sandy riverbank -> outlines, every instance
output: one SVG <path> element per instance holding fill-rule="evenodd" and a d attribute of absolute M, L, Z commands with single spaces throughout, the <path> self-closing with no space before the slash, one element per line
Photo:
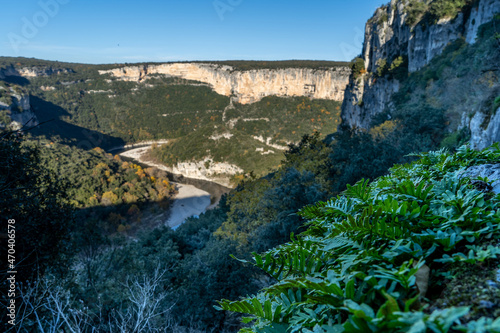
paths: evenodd
<path fill-rule="evenodd" d="M 176 183 L 176 187 L 178 192 L 170 209 L 170 218 L 164 223 L 174 229 L 183 223 L 187 218 L 204 213 L 209 206 L 211 202 L 209 193 L 199 189 L 191 185 L 182 184 Z"/>
<path fill-rule="evenodd" d="M 210 194 L 192 185 L 174 183 L 177 189 L 178 193 L 175 197 L 170 210 L 170 217 L 165 221 L 165 225 L 175 228 L 182 224 L 186 219 L 192 216 L 199 215 L 204 212 L 211 204 Z M 118 155 L 131 158 L 143 164 L 158 168 L 162 170 L 169 171 L 165 166 L 147 161 L 145 161 L 142 157 L 149 149 L 149 147 L 142 147 L 123 152 Z"/>
<path fill-rule="evenodd" d="M 181 162 L 173 167 L 168 167 L 145 158 L 146 153 L 150 150 L 151 145 L 147 146 L 141 146 L 118 154 L 122 156 L 134 159 L 141 163 L 156 167 L 171 174 L 180 175 L 187 178 L 200 180 L 218 184 L 227 188 L 231 188 L 230 176 L 243 172 L 243 170 L 234 165 L 223 162 L 208 162 L 212 160 L 207 158 L 204 160 L 196 162 Z M 157 141 L 153 143 L 159 144 L 162 141 Z M 210 163 L 207 170 L 206 162 Z"/>

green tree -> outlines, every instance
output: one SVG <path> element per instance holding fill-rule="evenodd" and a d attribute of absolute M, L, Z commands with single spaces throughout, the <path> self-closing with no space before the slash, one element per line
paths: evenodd
<path fill-rule="evenodd" d="M 0 213 L 2 233 L 7 233 L 7 220 L 15 220 L 15 232 L 16 238 L 15 250 L 17 278 L 23 280 L 30 278 L 35 274 L 41 274 L 49 265 L 55 268 L 65 265 L 61 253 L 69 252 L 68 244 L 69 236 L 74 220 L 73 212 L 66 198 L 66 188 L 49 172 L 41 166 L 39 151 L 36 147 L 17 138 L 16 133 L 0 133 Z M 7 242 L 2 241 L 2 253 L 7 253 Z"/>
<path fill-rule="evenodd" d="M 366 72 L 364 59 L 359 57 L 356 57 L 351 63 L 350 67 L 352 71 L 352 74 L 355 79 Z"/>

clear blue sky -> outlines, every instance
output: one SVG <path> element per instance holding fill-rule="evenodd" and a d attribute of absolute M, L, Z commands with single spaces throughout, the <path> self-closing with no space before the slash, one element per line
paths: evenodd
<path fill-rule="evenodd" d="M 0 27 L 0 56 L 20 56 L 71 62 L 96 63 L 110 63 L 189 60 L 271 60 L 304 59 L 347 61 L 360 53 L 366 19 L 372 16 L 376 8 L 389 1 L 374 0 L 190 0 L 1 0 L 2 20 Z"/>

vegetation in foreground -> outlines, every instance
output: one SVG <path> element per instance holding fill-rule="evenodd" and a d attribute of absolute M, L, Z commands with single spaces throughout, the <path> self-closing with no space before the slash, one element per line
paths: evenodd
<path fill-rule="evenodd" d="M 252 327 L 241 332 L 447 332 L 451 331 L 476 332 L 500 332 L 500 290 L 497 279 L 500 256 L 500 195 L 493 192 L 488 179 L 461 176 L 467 167 L 500 162 L 500 148 L 497 144 L 489 149 L 478 152 L 465 146 L 461 147 L 455 155 L 441 151 L 421 154 L 419 160 L 410 164 L 393 167 L 389 175 L 377 179 L 370 184 L 365 179 L 348 188 L 341 195 L 302 209 L 298 215 L 308 219 L 308 230 L 285 244 L 261 254 L 254 253 L 254 264 L 278 281 L 255 296 L 238 301 L 220 300 L 221 309 L 252 315 L 243 319 L 245 323 L 254 322 Z M 462 288 L 464 295 L 449 294 L 454 288 Z M 479 284 L 470 287 L 467 283 Z"/>
<path fill-rule="evenodd" d="M 347 292 L 366 314 L 371 313 L 363 302 L 369 305 L 375 313 L 392 317 L 397 325 L 404 325 L 395 313 L 404 311 L 406 302 L 413 298 L 412 311 L 425 304 L 432 306 L 420 314 L 426 326 L 443 317 L 431 313 L 453 305 L 473 305 L 466 316 L 469 326 L 483 324 L 470 321 L 496 314 L 480 306 L 498 301 L 498 289 L 490 288 L 498 245 L 492 243 L 498 230 L 498 213 L 490 208 L 498 206 L 498 197 L 473 189 L 467 179 L 459 180 L 453 172 L 466 165 L 498 161 L 498 149 L 479 153 L 463 148 L 458 155 L 449 156 L 445 153 L 429 153 L 420 162 L 394 168 L 392 176 L 383 177 L 368 185 L 365 181 L 349 188 L 344 196 L 326 200 L 337 193 L 331 191 L 336 172 L 333 149 L 341 152 L 340 143 L 330 146 L 316 137 L 306 137 L 287 152 L 280 171 L 260 179 L 247 179 L 221 201 L 220 206 L 186 222 L 175 231 L 163 228 L 136 233 L 132 243 L 120 233 L 102 234 L 102 228 L 110 222 L 94 208 L 87 208 L 75 215 L 68 214 L 52 221 L 56 226 L 64 226 L 63 234 L 56 234 L 66 245 L 50 249 L 51 262 L 34 260 L 33 270 L 23 265 L 24 278 L 33 282 L 19 285 L 18 304 L 23 311 L 36 304 L 36 312 L 26 311 L 18 323 L 29 330 L 39 326 L 45 330 L 64 327 L 86 331 L 124 330 L 133 332 L 136 325 L 143 331 L 201 332 L 213 329 L 222 332 L 233 332 L 239 328 L 238 316 L 213 309 L 215 299 L 233 299 L 255 293 L 265 286 L 273 290 L 283 258 L 282 277 L 290 273 L 276 288 L 290 288 L 297 302 L 287 314 L 282 307 L 280 324 L 303 324 L 304 331 L 313 330 L 323 317 L 310 313 L 307 320 L 301 309 L 332 309 L 320 306 L 321 300 L 345 302 L 352 308 L 339 305 L 334 324 L 352 323 L 361 333 L 368 318 L 346 299 Z M 416 275 L 425 264 L 430 268 L 431 276 L 427 283 L 427 298 L 418 299 Z M 336 292 L 348 282 L 342 296 L 326 297 L 309 285 L 311 281 L 325 283 Z M 259 256 L 266 271 L 229 259 L 229 254 L 250 262 L 249 252 L 270 252 Z M 445 199 L 445 209 L 436 216 L 434 202 Z M 265 293 L 257 297 L 263 305 L 274 296 Z M 462 294 L 464 290 L 479 296 L 471 302 Z M 469 222 L 474 221 L 482 225 L 467 233 Z M 289 241 L 291 232 L 297 235 L 293 243 L 269 250 Z M 361 148 L 355 135 L 347 146 Z M 295 253 L 305 255 L 288 266 Z M 346 173 L 359 169 L 353 165 L 343 167 Z M 464 220 L 453 217 L 463 208 Z M 311 276 L 299 273 L 302 263 Z M 366 326 L 383 325 L 373 318 Z M 275 325 L 262 317 L 259 325 Z M 37 238 L 43 239 L 44 230 L 38 230 Z M 473 289 L 467 282 L 473 280 L 478 287 Z M 441 223 L 450 216 L 456 222 Z M 301 235 L 309 218 L 309 230 Z M 305 260 L 309 254 L 319 262 Z M 442 289 L 446 297 L 435 298 Z M 62 204 L 62 197 L 54 197 L 57 204 Z M 99 209 L 115 209 L 113 204 Z M 294 213 L 307 205 L 300 215 Z M 475 205 L 469 210 L 464 202 Z M 424 217 L 426 225 L 417 225 Z M 352 153 L 352 163 L 359 161 Z M 346 260 L 351 264 L 335 265 Z M 377 219 L 376 229 L 370 223 Z M 364 265 L 365 261 L 379 266 Z M 277 308 L 271 307 L 274 317 Z M 453 245 L 447 245 L 454 236 Z M 319 296 L 308 299 L 305 295 Z"/>

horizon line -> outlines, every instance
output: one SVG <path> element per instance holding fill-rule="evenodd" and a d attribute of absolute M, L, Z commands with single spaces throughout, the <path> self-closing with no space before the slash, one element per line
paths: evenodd
<path fill-rule="evenodd" d="M 335 60 L 313 59 L 287 59 L 275 60 L 257 59 L 259 60 L 251 59 L 241 59 L 207 60 L 209 59 L 201 60 L 171 60 L 159 61 L 151 60 L 153 61 L 121 62 L 98 63 L 82 62 L 75 62 L 59 60 L 54 60 L 23 56 L 1 56 L 0 54 L 0 59 L 4 58 L 21 59 L 36 60 L 50 62 L 73 64 L 88 65 L 117 65 L 140 64 L 163 63 L 199 63 L 222 62 L 285 62 L 298 61 L 321 62 L 331 62 L 341 64 L 349 64 L 350 61 Z"/>

